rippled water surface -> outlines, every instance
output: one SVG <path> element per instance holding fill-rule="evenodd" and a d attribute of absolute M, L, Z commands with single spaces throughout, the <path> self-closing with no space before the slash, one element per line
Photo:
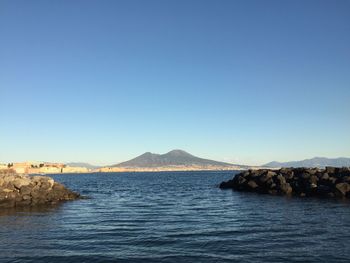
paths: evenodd
<path fill-rule="evenodd" d="M 205 262 L 350 262 L 350 204 L 342 201 L 330 200 L 277 197 L 221 190 L 217 187 L 220 182 L 231 178 L 234 172 L 167 172 L 165 173 L 126 173 L 104 174 L 54 175 L 55 179 L 63 183 L 70 188 L 90 197 L 89 199 L 65 203 L 56 207 L 0 211 L 0 262 Z"/>

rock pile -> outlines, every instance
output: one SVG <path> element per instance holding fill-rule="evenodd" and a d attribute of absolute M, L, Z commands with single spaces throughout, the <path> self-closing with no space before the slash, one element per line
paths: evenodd
<path fill-rule="evenodd" d="M 333 197 L 350 198 L 350 168 L 346 167 L 341 168 L 327 167 L 325 169 L 311 168 L 283 168 L 279 170 L 270 170 L 266 169 L 254 170 L 249 170 L 235 175 L 233 179 L 220 184 L 220 188 L 225 189 L 229 188 L 240 191 L 248 191 L 274 195 L 286 195 L 309 196 Z"/>
<path fill-rule="evenodd" d="M 66 188 L 62 184 L 55 182 L 52 178 L 45 176 L 36 176 L 20 175 L 11 170 L 0 170 L 0 208 L 3 207 L 32 206 L 43 204 L 53 204 L 59 202 L 59 201 L 72 200 L 79 198 L 79 194 L 73 192 Z"/>

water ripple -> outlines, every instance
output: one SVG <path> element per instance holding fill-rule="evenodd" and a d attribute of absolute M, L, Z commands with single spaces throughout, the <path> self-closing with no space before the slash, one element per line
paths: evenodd
<path fill-rule="evenodd" d="M 28 208 L 1 210 L 0 215 L 0 262 L 287 262 L 348 262 L 350 257 L 350 206 L 348 202 L 307 198 L 294 198 L 278 197 L 219 190 L 217 184 L 232 177 L 233 172 L 206 172 L 168 173 L 129 173 L 109 174 L 55 175 L 55 179 L 92 198 L 67 203 L 54 207 Z"/>

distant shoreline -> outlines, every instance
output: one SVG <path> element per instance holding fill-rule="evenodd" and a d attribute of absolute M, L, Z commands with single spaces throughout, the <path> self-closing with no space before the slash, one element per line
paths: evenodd
<path fill-rule="evenodd" d="M 98 173 L 100 172 L 105 173 L 128 172 L 150 172 L 195 171 L 242 171 L 250 169 L 259 169 L 265 167 L 258 166 L 240 165 L 224 163 L 198 158 L 178 150 L 176 150 L 169 153 L 162 155 L 147 153 L 128 162 L 112 166 L 99 167 L 93 168 L 81 166 L 71 166 L 68 164 L 52 162 L 51 163 L 45 162 L 24 162 L 18 163 L 0 164 L 0 170 L 5 169 L 13 169 L 18 174 L 70 174 L 93 173 Z M 153 160 L 158 158 L 158 162 Z M 134 162 L 138 159 L 137 163 Z"/>
<path fill-rule="evenodd" d="M 41 175 L 49 176 L 52 175 L 75 175 L 94 174 L 111 174 L 116 173 L 120 174 L 125 173 L 172 173 L 170 172 L 177 173 L 196 172 L 242 172 L 247 170 L 239 170 L 233 169 L 229 169 L 227 170 L 170 170 L 164 171 L 166 170 L 156 171 L 130 171 L 132 170 L 128 171 L 108 172 L 103 172 L 93 171 L 82 173 L 70 173 L 42 174 L 30 174 L 30 176 Z"/>
<path fill-rule="evenodd" d="M 140 169 L 131 168 L 105 169 L 101 169 L 93 170 L 82 172 L 61 172 L 39 173 L 29 173 L 27 174 L 35 175 L 42 174 L 46 175 L 51 174 L 73 174 L 78 175 L 76 174 L 99 173 L 137 173 L 150 172 L 148 173 L 154 172 L 152 173 L 161 172 L 200 172 L 209 171 L 207 172 L 213 171 L 211 172 L 220 171 L 244 171 L 249 169 L 253 169 L 250 167 L 245 168 L 247 169 L 240 168 L 231 167 L 227 168 L 207 168 L 185 169 L 181 168 L 175 169 L 177 168 L 171 169 L 164 169 L 158 168 L 146 169 L 138 168 Z M 255 169 L 259 169 L 262 167 L 259 167 Z M 275 168 L 271 168 L 272 170 Z"/>
<path fill-rule="evenodd" d="M 238 170 L 244 170 L 249 169 L 249 167 L 245 168 L 235 166 L 227 167 L 214 167 L 216 166 L 211 167 L 189 166 L 168 166 L 164 167 L 142 167 L 138 168 L 132 167 L 106 167 L 95 170 L 98 172 L 152 172 L 181 171 L 185 171 L 183 172 L 190 171 L 217 171 Z"/>

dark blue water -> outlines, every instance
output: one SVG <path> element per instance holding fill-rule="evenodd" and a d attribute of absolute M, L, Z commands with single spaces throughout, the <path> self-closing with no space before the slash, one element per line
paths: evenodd
<path fill-rule="evenodd" d="M 217 186 L 220 182 L 232 178 L 232 172 L 168 172 L 166 173 L 131 173 L 68 175 L 54 175 L 55 179 L 91 198 L 67 203 L 56 207 L 25 210 L 8 210 L 0 212 L 0 262 L 6 262 L 287 262 L 350 262 L 350 204 L 343 201 L 312 199 L 276 197 L 271 196 L 220 190 Z"/>

